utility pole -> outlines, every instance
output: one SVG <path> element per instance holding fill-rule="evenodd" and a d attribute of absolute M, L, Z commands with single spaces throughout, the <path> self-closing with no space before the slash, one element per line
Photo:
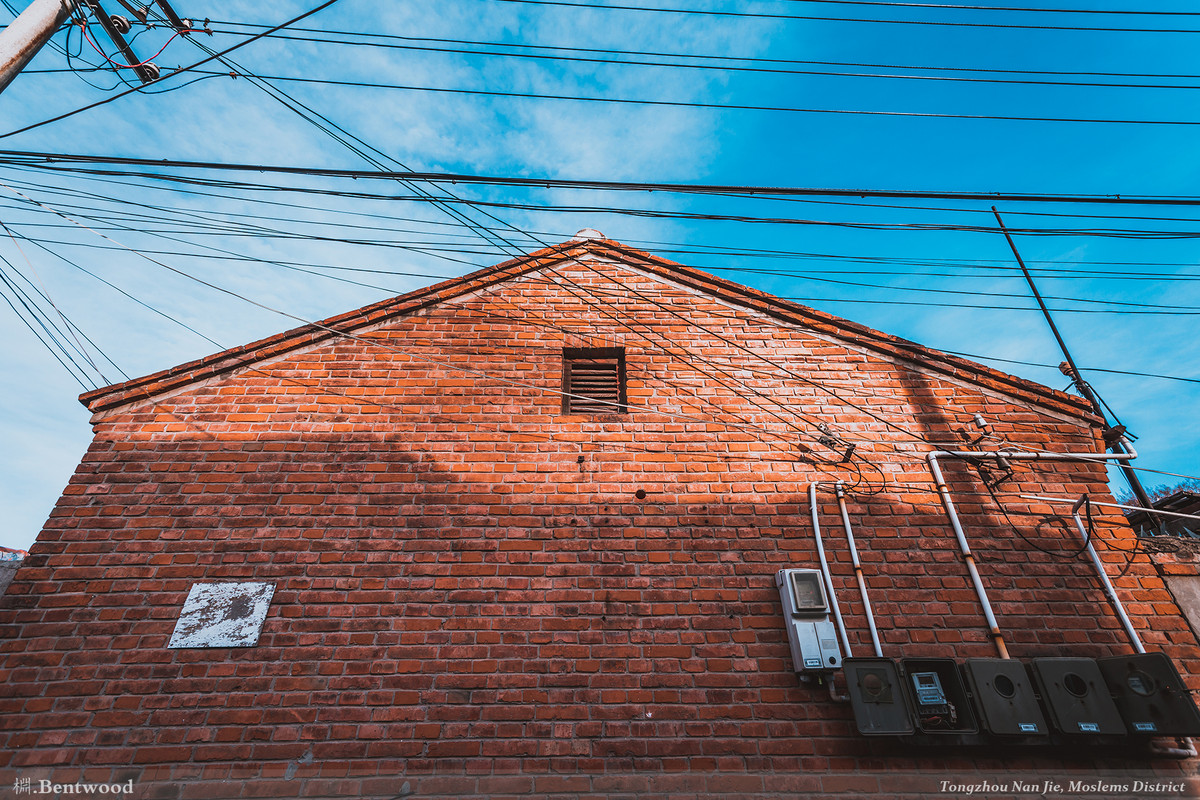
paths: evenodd
<path fill-rule="evenodd" d="M 30 6 L 0 34 L 0 92 L 7 86 L 78 7 L 85 6 L 107 34 L 129 66 L 143 84 L 157 80 L 160 75 L 158 67 L 150 62 L 141 62 L 123 36 L 131 28 L 127 19 L 109 15 L 98 0 L 34 0 Z M 172 25 L 181 33 L 190 33 L 190 22 L 181 19 L 170 9 L 168 16 Z M 119 0 L 123 6 L 130 9 L 137 19 L 145 23 L 149 7 L 136 7 L 124 0 Z M 165 9 L 170 7 L 162 0 L 161 4 Z"/>
<path fill-rule="evenodd" d="M 76 0 L 34 0 L 21 14 L 0 33 L 0 93 L 4 90 L 70 16 L 76 8 Z"/>
<path fill-rule="evenodd" d="M 1130 453 L 1123 440 L 1124 428 L 1110 426 L 1102 404 L 1092 388 L 1082 377 L 1078 368 L 1047 307 L 996 208 L 992 206 L 992 210 L 1002 231 L 1047 322 L 1066 360 L 1059 368 L 1073 383 L 1104 423 L 1103 437 L 1108 449 L 1118 453 Z M 1153 511 L 1153 504 L 1133 468 L 1127 462 L 1121 462 L 1120 467 L 1139 505 Z M 1151 513 L 1151 519 L 1158 519 Z"/>

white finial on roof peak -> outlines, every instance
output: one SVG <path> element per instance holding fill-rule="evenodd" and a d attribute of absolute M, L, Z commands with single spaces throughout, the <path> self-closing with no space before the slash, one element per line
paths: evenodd
<path fill-rule="evenodd" d="M 575 242 L 579 241 L 596 240 L 600 240 L 605 238 L 601 232 L 593 228 L 586 228 L 579 231 L 572 237 L 571 241 Z"/>

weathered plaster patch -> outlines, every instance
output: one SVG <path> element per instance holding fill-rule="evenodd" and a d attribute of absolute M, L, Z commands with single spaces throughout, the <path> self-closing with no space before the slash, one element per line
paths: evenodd
<path fill-rule="evenodd" d="M 172 648 L 247 647 L 256 645 L 274 592 L 274 584 L 253 582 L 193 584 L 168 646 Z"/>

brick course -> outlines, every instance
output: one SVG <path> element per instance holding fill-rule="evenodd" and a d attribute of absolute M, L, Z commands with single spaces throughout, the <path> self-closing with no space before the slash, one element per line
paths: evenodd
<path fill-rule="evenodd" d="M 24 775 L 56 774 L 73 783 L 85 769 L 199 797 L 245 792 L 395 796 L 401 773 L 424 795 L 600 796 L 625 790 L 664 796 L 776 796 L 785 791 L 900 798 L 931 791 L 871 777 L 892 768 L 923 774 L 1125 770 L 1190 776 L 1193 767 L 1117 753 L 959 748 L 939 755 L 857 734 L 849 707 L 795 678 L 772 576 L 783 566 L 816 566 L 807 484 L 842 479 L 886 656 L 994 657 L 976 597 L 923 461 L 929 441 L 952 443 L 983 413 L 998 437 L 1021 448 L 1100 451 L 1097 423 L 1077 399 L 807 310 L 781 303 L 609 243 L 582 243 L 334 319 L 357 340 L 306 329 L 84 397 L 94 411 L 95 439 L 2 602 L 0 766 Z M 1013 657 L 1126 654 L 1130 649 L 1088 562 L 1037 551 L 1073 552 L 1079 543 L 1061 508 L 1018 499 L 1025 493 L 1110 497 L 1103 465 L 1024 462 L 998 491 L 1016 529 L 991 500 L 972 466 L 950 460 L 944 467 Z M 1099 513 L 1101 555 L 1148 649 L 1167 652 L 1193 689 L 1200 689 L 1200 648 L 1148 556 L 1138 551 L 1120 515 Z M 165 647 L 193 582 L 267 580 L 277 589 L 256 648 L 170 651 Z M 630 414 L 564 416 L 558 394 L 564 346 L 626 348 Z M 871 652 L 867 627 L 832 495 L 822 492 L 822 521 L 835 584 L 857 655 Z M 858 445 L 853 463 L 840 466 L 815 438 L 818 421 Z"/>

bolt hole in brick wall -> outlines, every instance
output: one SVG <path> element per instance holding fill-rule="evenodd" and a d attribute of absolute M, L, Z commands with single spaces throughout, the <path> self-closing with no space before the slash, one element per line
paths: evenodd
<path fill-rule="evenodd" d="M 1001 660 L 924 457 L 984 414 L 995 436 L 1021 449 L 1086 452 L 1101 450 L 1093 420 L 1076 398 L 814 312 L 602 239 L 586 239 L 336 318 L 356 339 L 305 328 L 85 396 L 96 437 L 0 605 L 3 683 L 0 762 L 10 786 L 134 783 L 135 797 L 846 797 L 919 797 L 986 795 L 1017 798 L 1036 782 L 1042 797 L 1188 796 L 1183 790 L 1143 788 L 1196 780 L 1174 733 L 1193 723 L 1186 697 L 1200 669 L 1196 639 L 1156 566 L 1118 515 L 1097 511 L 1097 551 L 1151 659 L 1137 659 L 1090 560 L 1055 556 L 1080 545 L 1069 516 L 1018 494 L 1110 496 L 1102 464 L 1021 464 L 994 490 L 1010 511 L 1014 532 L 969 464 L 946 462 L 945 475 L 1011 658 Z M 782 569 L 818 575 L 806 602 L 787 602 L 775 580 Z M 837 654 L 841 668 L 804 669 L 806 641 Z M 808 489 L 815 482 L 828 578 L 822 574 Z M 804 632 L 798 656 L 788 630 Z"/>

